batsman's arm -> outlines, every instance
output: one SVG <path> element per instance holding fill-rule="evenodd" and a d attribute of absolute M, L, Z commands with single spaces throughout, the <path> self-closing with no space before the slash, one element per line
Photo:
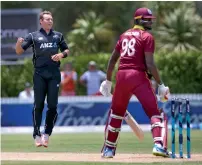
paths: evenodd
<path fill-rule="evenodd" d="M 151 73 L 154 78 L 158 84 L 158 93 L 160 100 L 160 101 L 164 102 L 168 101 L 168 100 L 170 96 L 170 92 L 169 87 L 165 86 L 162 81 L 160 77 L 159 72 L 154 62 L 153 55 L 153 53 L 147 53 L 149 52 L 145 53 L 146 64 L 148 69 Z"/>
<path fill-rule="evenodd" d="M 162 84 L 158 70 L 154 61 L 154 57 L 153 56 L 155 49 L 155 43 L 154 39 L 152 35 L 148 33 L 145 33 L 144 37 L 143 35 L 144 47 L 144 51 L 146 64 L 147 68 L 154 78 L 158 84 Z"/>
<path fill-rule="evenodd" d="M 154 61 L 153 54 L 154 53 L 146 52 L 145 53 L 145 58 L 147 67 L 149 71 L 152 75 L 158 84 L 162 84 L 162 82 L 160 78 L 159 72 Z"/>
<path fill-rule="evenodd" d="M 111 81 L 112 74 L 115 66 L 120 56 L 120 54 L 115 48 L 112 53 L 112 55 L 109 60 L 107 70 L 107 80 L 110 81 Z"/>

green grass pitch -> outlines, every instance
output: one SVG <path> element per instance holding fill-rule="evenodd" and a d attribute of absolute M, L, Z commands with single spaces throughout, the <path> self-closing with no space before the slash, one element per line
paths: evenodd
<path fill-rule="evenodd" d="M 104 136 L 103 133 L 91 133 L 69 134 L 56 134 L 52 133 L 54 134 L 50 138 L 50 144 L 48 148 L 38 148 L 34 147 L 34 142 L 31 134 L 25 134 L 1 135 L 1 151 L 4 152 L 59 152 L 92 153 L 100 153 L 103 143 Z M 119 142 L 117 150 L 117 153 L 130 153 L 137 154 L 145 153 L 150 154 L 152 150 L 153 144 L 152 136 L 150 132 L 145 132 L 145 138 L 141 143 L 137 138 L 131 131 L 127 133 L 121 133 L 120 135 Z M 66 165 L 64 164 L 73 165 L 106 165 L 120 165 L 124 163 L 99 163 L 77 162 L 79 163 L 73 162 L 52 162 L 38 161 L 34 162 L 34 161 L 30 162 L 22 161 L 1 161 L 2 165 L 55 165 L 53 164 L 60 165 Z M 202 131 L 192 130 L 191 135 L 191 154 L 197 154 L 202 153 Z M 190 165 L 197 165 L 202 164 L 202 162 L 186 162 L 182 164 Z M 178 132 L 176 132 L 176 153 L 178 153 Z M 184 154 L 186 154 L 186 135 L 184 132 Z M 155 163 L 155 165 L 162 164 L 167 164 L 171 165 L 172 163 Z M 170 137 L 168 143 L 168 148 L 171 149 L 170 141 Z M 132 163 L 136 165 L 139 163 Z M 182 163 L 174 163 L 175 164 L 180 164 Z"/>

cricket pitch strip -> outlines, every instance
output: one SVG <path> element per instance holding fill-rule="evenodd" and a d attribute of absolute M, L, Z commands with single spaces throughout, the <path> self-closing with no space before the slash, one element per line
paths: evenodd
<path fill-rule="evenodd" d="M 110 162 L 131 163 L 144 163 L 165 162 L 185 162 L 189 161 L 202 162 L 202 154 L 193 154 L 191 155 L 191 159 L 179 159 L 165 158 L 153 156 L 152 154 L 116 154 L 116 156 L 112 159 L 107 159 L 101 158 L 101 154 L 95 153 L 66 153 L 62 152 L 62 153 L 57 152 L 55 153 L 51 152 L 47 153 L 43 152 L 31 152 L 27 153 L 19 152 L 1 152 L 1 160 L 18 161 L 56 161 L 77 162 Z"/>

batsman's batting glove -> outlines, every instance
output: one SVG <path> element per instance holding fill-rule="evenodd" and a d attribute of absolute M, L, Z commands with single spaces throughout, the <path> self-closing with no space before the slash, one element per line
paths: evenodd
<path fill-rule="evenodd" d="M 102 95 L 107 97 L 111 96 L 111 92 L 112 82 L 107 80 L 106 80 L 101 83 L 99 91 L 100 91 Z"/>
<path fill-rule="evenodd" d="M 170 94 L 169 87 L 168 87 L 163 84 L 159 85 L 158 86 L 158 94 L 161 102 L 167 102 L 169 98 Z"/>

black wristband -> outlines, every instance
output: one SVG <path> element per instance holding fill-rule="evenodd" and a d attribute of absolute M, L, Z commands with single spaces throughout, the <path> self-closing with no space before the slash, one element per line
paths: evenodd
<path fill-rule="evenodd" d="M 67 56 L 67 52 L 63 51 L 65 52 L 62 52 L 63 56 L 63 58 L 66 58 Z"/>

